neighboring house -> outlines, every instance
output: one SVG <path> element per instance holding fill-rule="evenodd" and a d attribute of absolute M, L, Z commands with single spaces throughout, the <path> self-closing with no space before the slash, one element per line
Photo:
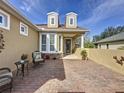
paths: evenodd
<path fill-rule="evenodd" d="M 60 24 L 59 18 L 59 14 L 55 12 L 51 12 L 46 15 L 48 15 L 48 19 L 46 20 L 48 20 L 47 24 L 38 24 L 37 26 L 39 30 L 40 41 L 40 45 L 39 47 L 41 48 L 39 48 L 42 53 L 50 53 L 54 54 L 55 53 L 59 54 L 57 53 L 64 54 L 71 54 L 74 50 L 76 47 L 76 45 L 81 46 L 79 47 L 84 48 L 84 36 L 85 32 L 89 31 L 88 30 L 83 28 L 78 27 L 77 22 L 77 14 L 73 12 L 67 13 L 66 15 L 65 24 Z M 79 42 L 77 42 L 79 38 L 80 38 Z"/>
<path fill-rule="evenodd" d="M 120 33 L 107 38 L 101 40 L 94 43 L 95 44 L 97 48 L 102 49 L 117 49 L 123 47 L 124 47 L 124 32 L 122 32 Z"/>
<path fill-rule="evenodd" d="M 25 17 L 18 11 L 9 3 L 8 4 L 7 0 L 0 0 L 0 30 L 4 31 L 3 32 L 5 43 L 5 49 L 2 50 L 2 53 L 0 53 L 0 65 L 4 67 L 5 66 L 6 67 L 7 66 L 13 69 L 15 68 L 14 63 L 15 62 L 19 60 L 21 55 L 24 53 L 28 54 L 29 55 L 29 59 L 30 61 L 32 60 L 31 56 L 32 52 L 38 50 L 42 52 L 42 53 L 53 54 L 71 54 L 76 47 L 79 46 L 82 48 L 84 47 L 84 35 L 86 31 L 89 31 L 86 29 L 78 27 L 77 22 L 77 14 L 72 12 L 66 14 L 66 17 L 65 24 L 59 24 L 59 14 L 55 12 L 52 12 L 48 13 L 48 22 L 46 25 L 42 24 L 36 25 L 33 24 Z M 76 42 L 79 41 L 81 42 Z"/>

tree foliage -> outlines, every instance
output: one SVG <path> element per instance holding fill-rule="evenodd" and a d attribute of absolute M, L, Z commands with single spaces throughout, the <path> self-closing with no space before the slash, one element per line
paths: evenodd
<path fill-rule="evenodd" d="M 89 41 L 88 41 L 84 43 L 84 47 L 87 48 L 94 48 L 94 46 L 93 42 Z"/>
<path fill-rule="evenodd" d="M 94 48 L 94 45 L 90 38 L 89 34 L 91 34 L 89 32 L 85 34 L 84 43 L 84 48 Z"/>
<path fill-rule="evenodd" d="M 124 32 L 124 26 L 119 26 L 117 27 L 109 27 L 104 30 L 100 35 L 97 35 L 93 36 L 93 42 L 95 42 L 108 37 L 112 36 L 121 32 Z"/>

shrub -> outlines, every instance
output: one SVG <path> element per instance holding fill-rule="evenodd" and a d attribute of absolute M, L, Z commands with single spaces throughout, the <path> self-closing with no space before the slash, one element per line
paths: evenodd
<path fill-rule="evenodd" d="M 87 56 L 87 54 L 86 50 L 82 50 L 81 53 L 82 59 L 85 60 L 86 60 Z"/>
<path fill-rule="evenodd" d="M 124 46 L 122 46 L 117 49 L 121 50 L 124 50 Z"/>

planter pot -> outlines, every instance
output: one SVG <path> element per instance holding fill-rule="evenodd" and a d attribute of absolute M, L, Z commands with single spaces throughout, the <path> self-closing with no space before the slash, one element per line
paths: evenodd
<path fill-rule="evenodd" d="M 86 60 L 86 57 L 82 57 L 82 60 Z"/>

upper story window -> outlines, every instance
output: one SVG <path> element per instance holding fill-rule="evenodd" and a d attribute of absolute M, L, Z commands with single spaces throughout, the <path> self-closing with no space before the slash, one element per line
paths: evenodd
<path fill-rule="evenodd" d="M 0 27 L 8 30 L 10 29 L 10 15 L 5 12 L 2 10 L 0 10 Z"/>
<path fill-rule="evenodd" d="M 70 24 L 73 25 L 74 23 L 74 19 L 72 18 L 70 18 Z"/>
<path fill-rule="evenodd" d="M 3 17 L 4 16 L 0 15 L 0 24 L 4 23 L 3 22 Z"/>
<path fill-rule="evenodd" d="M 69 24 L 70 26 L 74 26 L 74 17 L 69 17 Z"/>
<path fill-rule="evenodd" d="M 20 23 L 20 34 L 26 36 L 28 36 L 28 26 L 25 24 L 21 22 Z"/>
<path fill-rule="evenodd" d="M 51 20 L 51 24 L 54 25 L 55 23 L 55 18 L 52 17 Z"/>

